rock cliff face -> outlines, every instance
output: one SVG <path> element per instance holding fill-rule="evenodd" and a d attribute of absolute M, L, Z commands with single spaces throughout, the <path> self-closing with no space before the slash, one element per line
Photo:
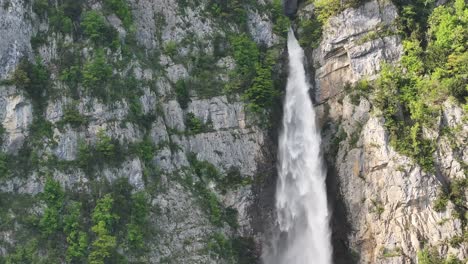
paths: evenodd
<path fill-rule="evenodd" d="M 223 92 L 237 63 L 228 51 L 231 32 L 250 35 L 257 45 L 272 48 L 283 40 L 273 32 L 271 2 L 240 5 L 246 24 L 230 22 L 223 10 L 209 1 L 127 1 L 133 20 L 129 27 L 117 9 L 115 13 L 105 3 L 113 1 L 79 1 L 73 10 L 81 14 L 81 21 L 72 20 L 73 33 L 60 33 L 52 23 L 56 10 L 45 1 L 45 13 L 37 13 L 42 1 L 1 0 L 0 5 L 0 68 L 0 113 L 4 153 L 0 181 L 1 201 L 0 261 L 14 261 L 26 246 L 30 225 L 25 219 L 30 215 L 37 224 L 49 206 L 40 199 L 47 181 L 58 182 L 67 194 L 88 197 L 91 209 L 107 191 L 122 182 L 134 193 L 145 193 L 149 207 L 147 217 L 144 253 L 132 254 L 126 242 L 119 242 L 110 254 L 127 255 L 126 261 L 150 263 L 231 263 L 241 261 L 255 261 L 257 253 L 253 240 L 257 235 L 252 223 L 261 221 L 252 217 L 251 209 L 255 196 L 253 192 L 262 167 L 272 166 L 270 139 L 265 129 L 260 128 L 254 118 L 248 117 L 245 104 L 238 95 Z M 123 93 L 110 102 L 88 92 L 90 88 L 82 83 L 65 82 L 64 67 L 78 61 L 81 77 L 101 49 L 114 77 L 123 79 Z M 103 14 L 104 25 L 117 32 L 119 40 L 125 42 L 132 33 L 136 43 L 115 49 L 105 47 L 83 38 L 83 33 L 75 30 L 83 20 L 84 13 L 92 10 Z M 34 64 L 34 58 L 50 72 L 48 87 L 35 98 L 17 82 L 20 61 L 28 60 Z M 30 253 L 39 259 L 64 262 L 64 255 L 55 260 L 50 248 L 36 247 L 31 251 L 40 250 L 42 254 Z M 49 1 L 67 14 L 67 4 L 73 5 L 72 1 Z M 189 86 L 184 104 L 176 87 Z M 30 203 L 7 205 L 11 200 L 28 199 Z M 204 80 L 194 80 L 195 70 L 205 75 Z M 96 87 L 110 94 L 106 87 L 107 79 Z M 92 243 L 93 231 L 87 249 L 91 251 L 98 247 Z M 37 106 L 37 97 L 44 97 L 44 104 Z M 22 169 L 5 163 L 15 160 Z M 110 152 L 102 151 L 99 146 L 110 146 Z M 44 39 L 34 46 L 30 44 L 40 37 Z M 197 84 L 200 90 L 212 89 L 204 93 L 193 89 Z M 85 227 L 93 222 L 84 218 Z M 124 205 L 114 204 L 114 209 Z"/>
<path fill-rule="evenodd" d="M 437 169 L 434 173 L 427 173 L 411 159 L 396 152 L 390 144 L 389 136 L 384 126 L 385 121 L 372 104 L 373 95 L 356 99 L 352 85 L 360 80 L 374 80 L 378 75 L 383 63 L 392 64 L 398 63 L 403 53 L 401 39 L 396 33 L 397 8 L 390 1 L 369 1 L 355 8 L 349 8 L 330 18 L 323 28 L 321 43 L 309 55 L 309 63 L 314 68 L 310 73 L 315 84 L 315 98 L 323 125 L 324 148 L 330 168 L 329 183 L 337 186 L 328 186 L 336 192 L 329 199 L 335 202 L 335 217 L 346 215 L 347 220 L 333 220 L 336 251 L 341 249 L 340 245 L 348 243 L 355 261 L 361 263 L 417 263 L 417 254 L 427 247 L 434 246 L 442 256 L 453 255 L 461 259 L 466 259 L 468 251 L 466 241 L 459 244 L 449 242 L 465 234 L 464 225 L 458 217 L 456 208 L 449 202 L 448 209 L 440 213 L 434 206 L 441 189 L 446 187 L 447 182 L 466 178 L 466 170 L 462 169 L 467 157 L 466 147 L 467 129 L 463 111 L 459 105 L 450 100 L 443 103 L 441 117 L 437 128 L 430 133 L 437 143 L 433 156 Z M 298 17 L 312 17 L 314 8 L 305 5 L 298 13 Z M 457 131 L 451 145 L 442 130 L 456 128 Z M 337 260 L 347 264 L 351 260 L 338 256 Z"/>

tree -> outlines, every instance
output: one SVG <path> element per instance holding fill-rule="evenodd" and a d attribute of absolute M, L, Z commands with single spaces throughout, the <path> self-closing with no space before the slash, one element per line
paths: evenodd
<path fill-rule="evenodd" d="M 110 257 L 113 253 L 117 245 L 116 237 L 112 235 L 113 226 L 119 217 L 112 212 L 112 209 L 114 200 L 110 194 L 106 194 L 103 198 L 99 199 L 92 213 L 92 223 L 93 221 L 92 231 L 95 233 L 96 237 L 92 244 L 92 250 L 90 254 L 88 259 L 91 264 L 103 264 L 106 259 Z"/>

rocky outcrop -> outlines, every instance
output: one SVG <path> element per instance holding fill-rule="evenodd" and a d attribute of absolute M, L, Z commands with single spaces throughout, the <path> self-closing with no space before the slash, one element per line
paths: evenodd
<path fill-rule="evenodd" d="M 325 26 L 320 44 L 313 52 L 309 59 L 316 70 L 310 74 L 315 77 L 315 97 L 323 125 L 324 147 L 332 174 L 328 177 L 337 177 L 338 193 L 332 194 L 344 203 L 344 210 L 349 224 L 346 237 L 339 234 L 334 235 L 337 243 L 347 243 L 358 263 L 416 263 L 418 252 L 428 247 L 435 247 L 442 256 L 454 255 L 460 259 L 466 259 L 468 252 L 466 243 L 458 245 L 449 243 L 451 239 L 462 236 L 465 232 L 462 222 L 456 217 L 457 213 L 456 206 L 450 203 L 445 211 L 438 212 L 434 206 L 435 201 L 449 180 L 466 178 L 466 172 L 462 168 L 466 158 L 466 127 L 462 119 L 463 112 L 461 108 L 449 100 L 443 104 L 443 118 L 438 129 L 426 132 L 434 138 L 438 138 L 437 149 L 434 155 L 439 172 L 433 173 L 426 172 L 412 160 L 396 152 L 390 144 L 388 135 L 384 126 L 385 121 L 374 108 L 368 99 L 361 96 L 359 100 L 353 99 L 353 91 L 344 91 L 343 87 L 362 79 L 372 80 L 377 77 L 383 63 L 394 64 L 398 62 L 403 50 L 400 39 L 395 33 L 395 22 L 398 15 L 395 6 L 388 1 L 369 1 L 357 8 L 350 8 L 331 18 Z M 442 133 L 444 127 L 448 129 L 457 127 L 456 131 L 455 142 L 449 143 Z M 310 16 L 313 8 L 305 7 L 298 15 Z M 455 151 L 453 145 L 462 147 Z M 335 215 L 343 215 L 343 212 L 335 212 Z M 372 93 L 366 96 L 372 99 Z M 338 230 L 343 227 L 333 227 Z"/>
<path fill-rule="evenodd" d="M 400 39 L 396 32 L 397 8 L 389 1 L 370 1 L 357 8 L 349 8 L 337 15 L 330 18 L 324 28 L 321 41 L 318 48 L 313 51 L 311 63 L 316 68 L 315 77 L 316 101 L 321 102 L 340 93 L 346 84 L 352 84 L 361 79 L 374 79 L 378 73 L 383 62 L 391 63 L 397 61 L 403 52 Z"/>

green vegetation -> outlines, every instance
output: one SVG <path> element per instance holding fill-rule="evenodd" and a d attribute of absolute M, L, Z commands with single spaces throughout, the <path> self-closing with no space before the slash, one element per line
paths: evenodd
<path fill-rule="evenodd" d="M 112 67 L 107 63 L 105 55 L 103 50 L 98 50 L 95 55 L 94 59 L 88 62 L 84 65 L 83 74 L 83 85 L 91 91 L 91 93 L 99 98 L 107 98 L 107 84 L 112 76 Z"/>
<path fill-rule="evenodd" d="M 416 31 L 425 25 L 425 21 L 415 20 L 415 16 L 405 12 L 401 23 L 421 25 L 415 30 L 416 34 L 409 34 L 407 38 L 403 43 L 405 53 L 401 61 L 403 65 L 396 67 L 385 66 L 377 83 L 377 89 L 374 105 L 381 110 L 385 121 L 385 125 L 390 134 L 390 142 L 397 151 L 412 158 L 427 171 L 434 171 L 434 161 L 432 154 L 435 148 L 434 143 L 423 136 L 423 128 L 433 128 L 437 125 L 434 121 L 438 115 L 439 109 L 438 105 L 450 96 L 454 97 L 461 103 L 466 103 L 466 96 L 468 96 L 468 78 L 466 80 L 468 55 L 466 44 L 468 14 L 467 9 L 463 0 L 456 0 L 453 5 L 444 5 L 436 8 L 427 20 L 427 43 L 423 43 L 419 40 L 424 31 Z M 414 10 L 410 7 L 406 7 L 402 10 Z"/>
<path fill-rule="evenodd" d="M 30 62 L 26 59 L 22 59 L 17 68 L 13 74 L 12 79 L 13 83 L 19 88 L 24 90 L 27 94 L 29 98 L 33 101 L 34 106 L 38 111 L 42 112 L 43 107 L 45 107 L 46 101 L 48 94 L 47 94 L 50 87 L 50 78 L 48 69 L 42 63 L 41 59 L 37 57 L 34 64 Z"/>
<path fill-rule="evenodd" d="M 206 161 L 199 161 L 194 153 L 192 153 L 187 157 L 194 174 L 198 177 L 198 180 L 194 182 L 190 181 L 187 185 L 189 185 L 198 197 L 202 207 L 209 214 L 209 218 L 212 223 L 218 226 L 222 226 L 224 222 L 233 228 L 237 228 L 238 224 L 236 219 L 237 211 L 232 208 L 224 208 L 217 196 L 208 186 L 212 182 L 216 184 L 216 188 L 223 193 L 226 193 L 228 189 L 237 188 L 241 183 L 248 184 L 248 182 L 242 181 L 239 171 L 234 168 L 231 168 L 226 175 L 222 175 L 213 164 Z"/>
<path fill-rule="evenodd" d="M 115 48 L 118 44 L 118 33 L 114 28 L 107 24 L 103 15 L 97 11 L 92 10 L 87 12 L 83 13 L 83 17 L 81 25 L 84 33 L 94 44 L 98 45 L 111 46 Z"/>
<path fill-rule="evenodd" d="M 175 91 L 177 100 L 182 109 L 186 109 L 190 100 L 190 96 L 186 81 L 182 80 L 178 80 L 175 85 Z"/>
<path fill-rule="evenodd" d="M 45 184 L 44 191 L 41 195 L 42 200 L 46 203 L 46 208 L 42 217 L 40 221 L 39 226 L 44 236 L 50 236 L 57 232 L 61 230 L 62 227 L 61 216 L 64 203 L 64 193 L 59 183 L 55 181 L 48 177 Z"/>
<path fill-rule="evenodd" d="M 344 1 L 336 0 L 308 0 L 313 3 L 315 7 L 315 12 L 317 19 L 321 24 L 325 24 L 331 16 L 335 15 L 347 8 L 352 7 L 356 7 L 365 2 L 367 0 L 348 0 Z"/>
<path fill-rule="evenodd" d="M 230 239 L 226 238 L 222 233 L 214 233 L 211 238 L 209 242 L 207 247 L 210 252 L 220 257 L 230 263 L 245 264 L 256 263 L 258 257 L 256 256 L 255 249 L 255 243 L 252 238 L 244 237 L 237 237 Z"/>
<path fill-rule="evenodd" d="M 186 114 L 186 125 L 188 134 L 196 134 L 206 132 L 212 130 L 212 123 L 209 121 L 205 123 L 201 119 L 197 118 L 192 112 Z"/>
<path fill-rule="evenodd" d="M 454 256 L 450 255 L 446 260 L 442 259 L 436 249 L 432 248 L 426 248 L 419 252 L 418 253 L 418 263 L 421 264 L 460 264 L 464 263 Z"/>
<path fill-rule="evenodd" d="M 127 30 L 132 28 L 131 27 L 133 22 L 131 11 L 129 7 L 129 6 L 125 0 L 104 0 L 104 5 L 116 14 L 122 22 L 124 26 Z"/>
<path fill-rule="evenodd" d="M 76 108 L 75 104 L 65 106 L 63 118 L 60 122 L 66 123 L 71 125 L 71 126 L 76 128 L 86 124 L 87 122 L 87 118 L 80 114 L 80 113 Z"/>
<path fill-rule="evenodd" d="M 112 142 L 112 138 L 108 136 L 104 130 L 100 130 L 97 134 L 98 140 L 96 144 L 96 150 L 106 157 L 110 157 L 113 156 L 115 150 L 115 146 Z"/>
<path fill-rule="evenodd" d="M 164 53 L 169 56 L 171 57 L 175 57 L 176 56 L 178 52 L 177 43 L 174 41 L 168 41 L 164 46 Z"/>
<path fill-rule="evenodd" d="M 82 213 L 82 204 L 79 202 L 73 202 L 68 205 L 67 210 L 68 214 L 64 218 L 64 233 L 67 235 L 66 239 L 68 246 L 66 252 L 66 258 L 68 262 L 77 261 L 82 261 L 86 254 L 88 246 L 88 234 L 84 230 L 82 221 L 81 217 Z"/>
<path fill-rule="evenodd" d="M 304 48 L 317 48 L 320 42 L 321 37 L 322 33 L 322 24 L 317 20 L 315 16 L 309 19 L 300 19 L 298 23 L 299 41 L 300 45 Z"/>
<path fill-rule="evenodd" d="M 105 260 L 109 258 L 116 248 L 117 244 L 116 237 L 112 235 L 112 230 L 115 223 L 119 218 L 118 216 L 112 213 L 112 209 L 114 200 L 109 193 L 102 198 L 98 200 L 95 208 L 92 214 L 92 219 L 93 223 L 92 230 L 95 234 L 95 238 L 92 244 L 92 249 L 88 259 L 90 264 L 103 264 Z"/>

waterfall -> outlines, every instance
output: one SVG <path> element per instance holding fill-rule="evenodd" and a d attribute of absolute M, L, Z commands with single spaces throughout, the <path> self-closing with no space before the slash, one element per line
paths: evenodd
<path fill-rule="evenodd" d="M 325 180 L 325 173 L 320 154 L 320 135 L 316 126 L 314 109 L 309 96 L 309 87 L 306 77 L 303 63 L 304 53 L 291 29 L 288 34 L 289 72 L 286 90 L 282 131 L 279 138 L 279 152 L 278 179 L 276 193 L 276 204 L 277 218 L 279 230 L 271 242 L 273 249 L 268 253 L 264 254 L 263 259 L 265 264 L 331 264 L 332 250 L 330 239 L 329 218 L 327 203 Z"/>

